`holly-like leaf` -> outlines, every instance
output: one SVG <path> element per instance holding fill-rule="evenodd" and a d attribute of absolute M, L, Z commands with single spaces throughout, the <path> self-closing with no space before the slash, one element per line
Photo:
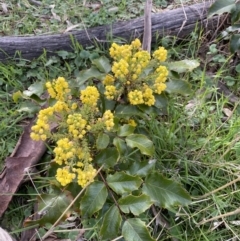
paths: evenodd
<path fill-rule="evenodd" d="M 191 71 L 199 66 L 201 64 L 196 60 L 188 60 L 187 59 L 179 61 L 171 62 L 166 63 L 168 69 L 174 71 L 178 73 L 184 73 L 190 71 Z"/>
<path fill-rule="evenodd" d="M 101 209 L 106 201 L 108 194 L 106 187 L 103 182 L 101 182 L 95 181 L 86 188 L 86 191 L 83 197 L 80 202 L 80 208 L 82 212 L 82 215 L 86 216 L 90 216 Z"/>
<path fill-rule="evenodd" d="M 33 84 L 28 87 L 28 90 L 23 91 L 23 95 L 30 97 L 34 94 L 38 96 L 41 96 L 44 90 L 44 86 L 43 82 L 37 82 Z"/>
<path fill-rule="evenodd" d="M 108 184 L 110 187 L 112 189 L 118 194 L 130 193 L 131 192 L 138 189 L 140 186 L 142 182 L 142 180 L 140 177 L 134 176 L 129 175 L 123 172 L 119 172 L 112 175 L 108 175 L 106 179 Z"/>
<path fill-rule="evenodd" d="M 154 153 L 154 147 L 152 141 L 148 139 L 145 135 L 139 134 L 132 134 L 126 137 L 126 142 L 129 147 L 134 148 L 138 148 L 142 154 L 152 156 Z"/>
<path fill-rule="evenodd" d="M 208 11 L 208 17 L 211 17 L 216 14 L 231 13 L 232 9 L 233 11 L 235 7 L 235 0 L 218 0 L 214 2 L 211 6 Z"/>
<path fill-rule="evenodd" d="M 106 213 L 104 216 L 102 225 L 100 231 L 101 238 L 102 240 L 107 239 L 112 239 L 118 236 L 119 229 L 122 221 L 122 218 L 118 208 L 114 205 L 106 212 Z"/>
<path fill-rule="evenodd" d="M 95 157 L 95 161 L 100 165 L 104 165 L 107 169 L 107 167 L 113 167 L 117 162 L 119 158 L 119 154 L 116 148 L 108 148 L 103 150 Z"/>
<path fill-rule="evenodd" d="M 79 76 L 78 78 L 77 76 L 77 80 L 76 80 L 80 87 L 85 81 L 89 80 L 93 78 L 100 78 L 104 75 L 94 66 L 89 69 L 80 71 Z"/>
<path fill-rule="evenodd" d="M 139 196 L 137 196 L 129 195 L 119 199 L 118 202 L 120 208 L 124 213 L 128 213 L 130 212 L 135 215 L 139 215 L 148 209 L 153 203 L 149 197 L 148 195 L 143 194 Z"/>
<path fill-rule="evenodd" d="M 147 175 L 151 172 L 155 165 L 156 160 L 150 160 L 148 161 L 136 161 L 132 163 L 128 171 L 128 173 L 132 175 L 136 175 L 141 177 L 145 177 Z"/>
<path fill-rule="evenodd" d="M 64 192 L 60 192 L 59 190 L 52 194 L 43 194 L 38 197 L 38 203 L 39 201 L 38 208 L 38 214 L 43 217 L 37 220 L 28 220 L 23 223 L 25 227 L 34 225 L 38 224 L 39 226 L 43 226 L 47 224 L 47 223 L 54 224 L 59 218 L 69 205 L 72 201 L 73 199 L 69 192 L 65 190 Z M 70 209 L 62 218 L 61 220 L 64 220 L 70 215 L 71 211 Z"/>
<path fill-rule="evenodd" d="M 127 136 L 128 136 L 133 133 L 133 132 L 135 128 L 136 127 L 126 124 L 122 126 L 120 126 L 120 128 L 118 130 L 117 135 L 122 137 Z"/>
<path fill-rule="evenodd" d="M 159 206 L 168 209 L 170 209 L 175 206 L 182 205 L 182 206 L 187 205 L 191 203 L 191 198 L 190 196 L 184 188 L 182 188 L 180 184 L 170 179 L 168 179 L 161 174 L 157 172 L 153 172 L 147 176 L 145 180 L 145 184 L 143 186 L 143 193 L 144 193 L 149 196 L 154 203 Z"/>
<path fill-rule="evenodd" d="M 20 97 L 21 99 L 22 97 L 22 93 L 19 89 L 19 91 L 13 93 L 12 96 L 14 102 L 17 103 Z"/>
<path fill-rule="evenodd" d="M 139 116 L 144 117 L 144 115 L 136 106 L 130 105 L 118 105 L 116 108 L 115 112 L 115 116 L 119 117 L 120 118 L 125 118 L 133 116 Z"/>
<path fill-rule="evenodd" d="M 122 234 L 125 240 L 128 241 L 156 241 L 150 235 L 150 234 L 144 222 L 137 218 L 133 218 L 125 221 L 123 226 L 122 229 Z"/>
<path fill-rule="evenodd" d="M 127 148 L 128 148 L 126 145 L 125 141 L 118 137 L 115 137 L 113 140 L 113 144 L 117 149 L 119 154 L 122 156 L 126 155 L 128 152 Z"/>
<path fill-rule="evenodd" d="M 92 62 L 101 72 L 108 73 L 111 69 L 111 67 L 109 59 L 104 56 L 101 57 L 97 59 L 93 59 Z"/>
<path fill-rule="evenodd" d="M 230 40 L 230 49 L 231 53 L 236 53 L 240 48 L 240 34 L 233 34 Z"/>
<path fill-rule="evenodd" d="M 97 138 L 96 143 L 97 150 L 98 149 L 104 149 L 108 146 L 109 142 L 109 137 L 108 135 L 104 133 L 100 133 Z"/>
<path fill-rule="evenodd" d="M 39 112 L 40 108 L 40 107 L 41 106 L 37 105 L 31 101 L 26 101 L 22 103 L 20 107 L 17 111 L 21 113 L 24 112 L 31 114 L 35 114 L 35 113 Z"/>
<path fill-rule="evenodd" d="M 165 84 L 167 84 L 167 88 L 166 90 L 167 92 L 172 94 L 175 93 L 184 95 L 188 95 L 192 92 L 190 83 L 189 83 L 185 81 L 179 80 L 173 79 L 175 80 L 170 80 Z"/>

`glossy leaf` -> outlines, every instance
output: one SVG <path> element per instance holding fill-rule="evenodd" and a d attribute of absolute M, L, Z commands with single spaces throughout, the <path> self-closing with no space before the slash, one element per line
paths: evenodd
<path fill-rule="evenodd" d="M 199 66 L 201 64 L 196 60 L 188 60 L 186 59 L 184 60 L 172 62 L 170 62 L 166 64 L 168 69 L 174 71 L 178 73 L 184 73 L 188 71 L 191 71 Z"/>
<path fill-rule="evenodd" d="M 190 83 L 189 83 L 185 81 L 179 80 L 173 79 L 175 80 L 170 80 L 165 84 L 167 84 L 167 88 L 166 90 L 167 92 L 172 94 L 175 93 L 184 95 L 188 95 L 192 92 Z"/>
<path fill-rule="evenodd" d="M 100 165 L 103 165 L 103 163 L 105 167 L 113 167 L 117 162 L 119 158 L 119 154 L 116 148 L 108 148 L 104 150 L 103 150 L 95 157 L 95 161 Z"/>
<path fill-rule="evenodd" d="M 115 137 L 113 140 L 113 144 L 117 149 L 118 153 L 122 156 L 125 156 L 123 155 L 127 154 L 127 148 L 128 148 L 125 142 L 125 141 L 118 137 Z"/>
<path fill-rule="evenodd" d="M 97 150 L 98 149 L 104 149 L 108 146 L 109 142 L 110 139 L 108 135 L 104 133 L 100 133 L 97 138 L 96 143 Z"/>
<path fill-rule="evenodd" d="M 133 134 L 126 137 L 126 142 L 129 147 L 134 148 L 138 148 L 142 154 L 152 156 L 154 153 L 154 147 L 152 141 L 148 139 L 145 135 L 139 134 Z"/>
<path fill-rule="evenodd" d="M 140 177 L 134 176 L 129 175 L 123 172 L 118 172 L 112 175 L 108 175 L 106 179 L 108 184 L 112 190 L 113 190 L 118 194 L 130 193 L 131 192 L 138 189 L 140 186 L 142 182 L 142 180 Z"/>
<path fill-rule="evenodd" d="M 108 239 L 112 239 L 118 236 L 119 229 L 122 221 L 122 218 L 118 208 L 114 205 L 105 213 L 102 225 L 100 230 L 101 240 Z"/>
<path fill-rule="evenodd" d="M 88 80 L 92 79 L 93 78 L 99 78 L 104 75 L 100 72 L 99 71 L 96 67 L 92 67 L 89 69 L 80 71 L 79 76 L 76 81 L 77 81 L 78 84 L 81 85 Z"/>
<path fill-rule="evenodd" d="M 128 173 L 132 175 L 136 175 L 142 177 L 144 177 L 150 173 L 153 169 L 155 165 L 156 160 L 150 160 L 148 161 L 137 161 L 133 162 L 129 168 Z"/>
<path fill-rule="evenodd" d="M 131 105 L 119 105 L 116 107 L 115 114 L 116 116 L 122 118 L 124 118 L 134 116 L 142 116 L 143 118 L 144 114 L 135 106 Z"/>
<path fill-rule="evenodd" d="M 208 17 L 211 17 L 216 14 L 230 13 L 235 7 L 235 0 L 218 0 L 214 2 L 211 6 L 208 11 Z"/>
<path fill-rule="evenodd" d="M 38 197 L 38 213 L 41 217 L 40 219 L 36 220 L 28 220 L 24 222 L 24 226 L 30 226 L 38 224 L 38 225 L 43 226 L 47 224 L 47 223 L 54 224 L 59 218 L 69 205 L 72 201 L 73 199 L 71 195 L 68 191 L 60 192 L 58 191 L 53 194 L 43 194 Z M 70 214 L 72 210 L 69 210 L 62 218 L 61 220 L 65 220 Z"/>
<path fill-rule="evenodd" d="M 97 59 L 93 59 L 92 62 L 101 72 L 108 73 L 111 69 L 111 67 L 109 59 L 104 56 L 101 57 Z"/>
<path fill-rule="evenodd" d="M 37 82 L 33 84 L 28 87 L 28 90 L 23 91 L 23 95 L 30 97 L 34 94 L 38 96 L 41 96 L 44 90 L 44 84 L 41 82 Z"/>
<path fill-rule="evenodd" d="M 236 51 L 240 50 L 240 34 L 233 34 L 230 40 L 230 49 L 231 53 L 235 53 Z"/>
<path fill-rule="evenodd" d="M 135 215 L 139 215 L 148 209 L 153 203 L 149 197 L 148 195 L 142 194 L 141 196 L 137 196 L 129 195 L 119 199 L 118 202 L 120 208 L 122 212 L 126 213 L 130 213 L 130 212 Z"/>
<path fill-rule="evenodd" d="M 128 241 L 155 241 L 150 235 L 150 234 L 144 222 L 137 218 L 133 218 L 125 221 L 123 226 L 122 229 L 122 234 L 125 240 Z"/>
<path fill-rule="evenodd" d="M 128 136 L 134 132 L 135 127 L 134 127 L 130 125 L 126 124 L 122 126 L 120 126 L 120 128 L 118 130 L 117 135 L 121 137 Z"/>
<path fill-rule="evenodd" d="M 82 215 L 86 216 L 90 216 L 101 209 L 106 201 L 106 199 L 108 195 L 107 189 L 103 182 L 99 182 L 95 181 L 86 188 L 86 191 L 83 197 L 80 202 L 80 208 L 82 212 Z"/>
<path fill-rule="evenodd" d="M 145 184 L 143 186 L 143 193 L 144 193 L 150 197 L 153 202 L 154 202 L 159 206 L 168 209 L 170 209 L 175 206 L 182 205 L 182 206 L 187 205 L 191 203 L 191 199 L 190 196 L 184 188 L 178 183 L 170 179 L 168 179 L 161 174 L 156 172 L 153 172 L 147 176 L 145 180 Z"/>

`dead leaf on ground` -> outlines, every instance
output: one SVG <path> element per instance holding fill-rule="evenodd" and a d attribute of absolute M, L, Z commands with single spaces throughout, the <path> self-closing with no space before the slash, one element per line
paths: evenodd
<path fill-rule="evenodd" d="M 32 140 L 30 137 L 31 128 L 33 124 L 33 120 L 29 125 L 25 127 L 24 131 L 19 140 L 11 156 L 6 158 L 5 162 L 5 166 L 4 170 L 0 174 L 0 218 L 7 208 L 14 194 L 17 190 L 23 181 L 27 170 L 36 164 L 45 152 L 46 148 L 44 142 L 40 141 L 37 142 Z"/>

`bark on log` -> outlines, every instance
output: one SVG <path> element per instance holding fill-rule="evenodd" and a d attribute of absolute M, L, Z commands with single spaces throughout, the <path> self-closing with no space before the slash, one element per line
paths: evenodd
<path fill-rule="evenodd" d="M 51 55 L 55 52 L 61 50 L 71 51 L 73 49 L 70 34 L 83 46 L 93 45 L 94 41 L 105 41 L 109 35 L 114 38 L 119 37 L 128 40 L 130 40 L 137 37 L 141 39 L 143 34 L 144 26 L 144 18 L 141 17 L 136 19 L 128 21 L 113 23 L 115 24 L 101 26 L 84 30 L 69 32 L 60 34 L 36 36 L 24 37 L 0 37 L 0 60 L 6 60 L 15 56 L 16 56 L 16 51 L 20 51 L 22 57 L 30 60 L 38 57 L 42 54 L 44 49 Z M 196 26 L 197 21 L 198 23 L 205 28 L 210 29 L 217 29 L 217 18 L 207 19 L 207 11 L 212 2 L 205 2 L 200 4 L 196 4 L 172 10 L 167 10 L 156 14 L 152 14 L 152 35 L 154 40 L 156 36 L 160 37 L 170 35 L 181 37 L 187 36 Z"/>

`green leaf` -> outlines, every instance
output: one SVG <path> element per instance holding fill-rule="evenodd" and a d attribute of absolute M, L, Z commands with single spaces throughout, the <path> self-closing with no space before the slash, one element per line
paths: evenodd
<path fill-rule="evenodd" d="M 35 113 L 39 112 L 40 108 L 41 107 L 37 105 L 31 101 L 26 101 L 22 103 L 20 107 L 17 111 L 21 113 L 24 112 L 31 114 L 35 114 Z"/>
<path fill-rule="evenodd" d="M 240 34 L 233 34 L 230 40 L 230 49 L 231 53 L 236 53 L 240 48 Z"/>
<path fill-rule="evenodd" d="M 199 66 L 201 64 L 196 60 L 188 60 L 187 59 L 179 61 L 171 62 L 166 63 L 167 66 L 169 70 L 176 71 L 174 72 L 180 73 L 184 73 L 188 71 L 191 71 Z"/>
<path fill-rule="evenodd" d="M 235 8 L 232 9 L 231 16 L 231 20 L 232 24 L 235 23 L 239 22 L 240 16 L 240 3 L 238 2 L 235 3 Z"/>
<path fill-rule="evenodd" d="M 28 90 L 23 91 L 23 94 L 26 96 L 31 97 L 31 95 L 36 94 L 37 96 L 41 96 L 44 90 L 44 86 L 43 82 L 37 82 L 33 84 L 28 87 Z"/>
<path fill-rule="evenodd" d="M 230 13 L 235 7 L 235 0 L 218 0 L 214 2 L 211 6 L 208 11 L 208 17 L 211 17 L 216 14 L 220 14 L 219 15 L 228 12 L 226 13 Z"/>
<path fill-rule="evenodd" d="M 122 229 L 122 234 L 125 240 L 128 241 L 155 241 L 150 235 L 150 234 L 144 222 L 137 218 L 133 218 L 125 221 L 123 226 Z"/>
<path fill-rule="evenodd" d="M 119 199 L 118 202 L 120 208 L 124 213 L 128 213 L 130 212 L 135 215 L 139 215 L 145 211 L 153 204 L 148 195 L 143 194 L 139 196 L 137 196 L 129 195 L 125 197 Z"/>
<path fill-rule="evenodd" d="M 31 221 L 25 221 L 24 226 L 31 226 L 37 224 L 41 226 L 43 226 L 47 224 L 47 223 L 54 224 L 59 218 L 69 205 L 72 201 L 73 199 L 70 193 L 71 192 L 69 192 L 65 190 L 64 192 L 60 192 L 58 191 L 53 194 L 43 194 L 38 197 L 38 213 L 41 217 L 40 219 Z M 62 218 L 61 220 L 65 220 L 70 214 L 72 210 L 69 210 Z"/>
<path fill-rule="evenodd" d="M 88 80 L 92 79 L 93 78 L 101 78 L 103 75 L 97 68 L 93 66 L 89 69 L 80 71 L 79 76 L 76 80 L 79 85 L 81 84 L 81 85 Z"/>
<path fill-rule="evenodd" d="M 114 205 L 106 212 L 106 213 L 104 216 L 102 225 L 100 230 L 101 240 L 108 239 L 112 239 L 118 236 L 119 229 L 122 221 L 122 218 L 118 208 Z"/>
<path fill-rule="evenodd" d="M 154 168 L 155 164 L 156 161 L 154 160 L 151 160 L 147 161 L 137 161 L 133 162 L 129 168 L 128 172 L 130 173 L 128 174 L 144 177 L 149 174 L 152 170 Z"/>
<path fill-rule="evenodd" d="M 132 134 L 126 137 L 126 142 L 129 147 L 134 148 L 138 148 L 142 154 L 152 156 L 154 153 L 154 147 L 152 141 L 148 139 L 145 135 L 139 134 Z"/>
<path fill-rule="evenodd" d="M 130 125 L 126 124 L 122 126 L 120 126 L 120 128 L 118 130 L 117 135 L 122 137 L 127 136 L 128 136 L 134 132 L 135 127 L 134 127 Z"/>
<path fill-rule="evenodd" d="M 130 105 L 119 105 L 116 107 L 115 114 L 116 116 L 122 118 L 124 118 L 134 116 L 139 116 L 144 117 L 144 115 L 136 106 Z"/>
<path fill-rule="evenodd" d="M 58 56 L 62 57 L 62 59 L 66 59 L 68 56 L 69 54 L 70 53 L 64 50 L 59 50 L 61 51 L 57 51 Z"/>
<path fill-rule="evenodd" d="M 19 89 L 19 91 L 13 93 L 12 96 L 14 102 L 17 103 L 20 97 L 21 99 L 22 97 L 22 93 Z"/>
<path fill-rule="evenodd" d="M 95 181 L 86 188 L 86 191 L 83 197 L 80 202 L 80 208 L 82 212 L 82 215 L 86 216 L 90 216 L 101 209 L 106 201 L 106 199 L 108 195 L 107 189 L 103 182 L 101 182 Z"/>
<path fill-rule="evenodd" d="M 185 95 L 187 95 L 191 94 L 192 90 L 191 91 L 191 86 L 188 82 L 180 80 L 174 80 L 176 79 L 172 80 L 171 80 L 166 83 L 167 84 L 167 88 L 166 91 L 171 94 L 174 93 Z"/>
<path fill-rule="evenodd" d="M 101 165 L 105 164 L 103 165 L 107 168 L 108 167 L 113 167 L 117 162 L 119 158 L 119 154 L 116 148 L 106 148 L 108 149 L 103 150 L 95 157 L 95 161 L 100 165 Z"/>
<path fill-rule="evenodd" d="M 127 151 L 127 147 L 125 141 L 118 137 L 115 137 L 113 140 L 113 144 L 117 149 L 119 154 L 122 156 L 126 155 L 128 153 Z"/>
<path fill-rule="evenodd" d="M 132 191 L 137 190 L 140 186 L 142 182 L 142 180 L 140 177 L 134 176 L 129 175 L 123 172 L 119 172 L 112 175 L 108 175 L 106 179 L 108 184 L 112 190 L 113 189 L 117 194 L 122 194 L 131 192 Z"/>
<path fill-rule="evenodd" d="M 191 199 L 190 196 L 185 189 L 181 187 L 181 185 L 177 183 L 170 179 L 165 178 L 162 174 L 155 172 L 153 172 L 147 176 L 145 180 L 145 184 L 143 186 L 143 192 L 149 196 L 153 202 L 154 202 L 161 207 L 168 209 L 170 209 L 175 206 L 182 205 L 182 206 L 187 205 L 191 203 Z"/>
<path fill-rule="evenodd" d="M 111 68 L 110 62 L 109 59 L 104 56 L 101 57 L 97 59 L 92 60 L 92 63 L 102 72 L 106 73 L 110 72 Z"/>
<path fill-rule="evenodd" d="M 97 138 L 96 143 L 97 150 L 98 149 L 104 149 L 108 146 L 109 142 L 110 139 L 108 135 L 104 133 L 100 133 Z"/>

